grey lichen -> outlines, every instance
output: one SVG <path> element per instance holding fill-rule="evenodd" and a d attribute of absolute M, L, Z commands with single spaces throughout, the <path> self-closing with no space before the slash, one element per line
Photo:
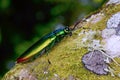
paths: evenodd
<path fill-rule="evenodd" d="M 116 33 L 115 29 L 104 29 L 102 32 L 102 37 L 105 39 L 110 37 L 114 34 Z"/>
<path fill-rule="evenodd" d="M 117 14 L 112 15 L 112 16 L 107 22 L 107 28 L 116 28 L 120 26 L 120 12 L 115 13 Z"/>
<path fill-rule="evenodd" d="M 107 27 L 108 29 L 112 29 L 112 28 L 116 30 L 116 35 L 120 35 L 120 12 L 117 13 L 113 15 L 112 16 L 108 21 L 107 23 Z"/>
<path fill-rule="evenodd" d="M 120 0 L 109 0 L 106 5 L 111 4 L 120 4 Z"/>
<path fill-rule="evenodd" d="M 18 75 L 17 75 L 19 80 L 28 80 L 26 79 L 31 80 L 37 80 L 28 70 L 24 69 L 22 69 Z"/>
<path fill-rule="evenodd" d="M 6 78 L 2 80 L 38 80 L 35 76 L 35 75 L 31 73 L 29 69 L 23 68 L 22 66 L 18 65 L 17 64 L 15 69 L 14 67 L 9 73 L 8 71 L 9 76 L 5 75 L 4 77 Z"/>
<path fill-rule="evenodd" d="M 104 16 L 104 14 L 102 13 L 98 13 L 93 15 L 88 19 L 85 21 L 90 22 L 93 24 L 94 24 L 100 21 Z"/>
<path fill-rule="evenodd" d="M 105 62 L 104 59 L 105 56 L 100 52 L 101 51 L 96 50 L 95 51 L 89 52 L 83 56 L 82 61 L 87 69 L 95 73 L 100 75 L 104 75 L 108 73 L 108 72 L 104 70 L 109 67 L 108 66 Z"/>
<path fill-rule="evenodd" d="M 105 42 L 106 42 L 104 46 L 107 54 L 111 56 L 112 57 L 116 57 L 120 56 L 120 33 L 119 35 L 120 31 L 120 12 L 117 12 L 117 13 L 111 16 L 111 17 L 107 22 L 107 26 L 102 32 L 102 36 Z"/>

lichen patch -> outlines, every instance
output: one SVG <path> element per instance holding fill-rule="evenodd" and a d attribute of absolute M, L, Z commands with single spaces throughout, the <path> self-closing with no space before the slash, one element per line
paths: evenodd
<path fill-rule="evenodd" d="M 107 27 L 108 29 L 120 27 L 120 12 L 115 13 L 117 14 L 112 15 L 112 16 L 107 22 Z"/>
<path fill-rule="evenodd" d="M 106 5 L 113 4 L 118 4 L 116 5 L 120 4 L 120 0 L 109 0 Z"/>
<path fill-rule="evenodd" d="M 87 69 L 95 73 L 100 75 L 104 75 L 108 73 L 108 72 L 104 70 L 109 67 L 108 66 L 106 63 L 105 63 L 103 54 L 99 51 L 98 50 L 94 50 L 96 51 L 89 52 L 83 56 L 82 61 Z"/>
<path fill-rule="evenodd" d="M 112 58 L 120 56 L 120 36 L 114 35 L 113 34 L 110 38 L 106 39 L 106 43 L 105 46 L 104 46 L 107 53 L 108 54 L 112 57 L 114 57 Z"/>
<path fill-rule="evenodd" d="M 85 21 L 90 22 L 93 24 L 94 24 L 100 21 L 104 16 L 104 14 L 100 13 L 98 13 L 93 15 Z"/>

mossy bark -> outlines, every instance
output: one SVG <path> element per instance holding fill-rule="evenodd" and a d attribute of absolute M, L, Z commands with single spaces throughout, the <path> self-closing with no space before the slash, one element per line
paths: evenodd
<path fill-rule="evenodd" d="M 109 18 L 114 14 L 120 11 L 120 4 L 116 3 L 108 4 L 107 3 L 103 5 L 101 9 L 100 9 L 95 13 L 94 13 L 88 17 L 85 18 L 78 23 L 76 24 L 76 28 L 73 32 L 72 36 L 66 36 L 63 40 L 58 43 L 50 50 L 48 54 L 43 55 L 43 56 L 38 58 L 33 61 L 25 63 L 16 64 L 12 69 L 5 74 L 2 80 L 65 80 L 63 79 L 68 80 L 119 80 L 120 78 L 120 77 L 116 76 L 112 77 L 110 74 L 106 75 L 103 76 L 103 75 L 100 76 L 93 73 L 85 69 L 83 64 L 81 60 L 82 56 L 88 52 L 87 46 L 85 47 L 83 47 L 81 41 L 82 39 L 85 35 L 78 36 L 79 33 L 84 30 L 86 32 L 90 30 L 96 31 L 96 34 L 94 35 L 94 39 L 98 40 L 102 40 L 102 38 L 100 34 L 99 35 L 99 31 L 104 30 L 102 29 L 106 28 L 106 24 Z M 115 68 L 116 69 L 116 73 L 118 73 L 120 72 L 120 68 L 113 63 L 111 63 Z M 117 59 L 118 62 L 120 62 L 120 59 Z M 89 42 L 88 43 L 89 45 Z"/>

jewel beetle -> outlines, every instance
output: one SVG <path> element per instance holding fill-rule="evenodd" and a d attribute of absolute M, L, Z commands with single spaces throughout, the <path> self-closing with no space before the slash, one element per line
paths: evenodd
<path fill-rule="evenodd" d="M 61 40 L 63 37 L 69 34 L 70 35 L 72 35 L 72 31 L 73 29 L 68 28 L 70 27 L 66 27 L 64 28 L 58 29 L 46 35 L 39 40 L 29 48 L 27 48 L 29 49 L 25 51 L 21 56 L 17 58 L 17 63 L 20 63 L 29 61 L 30 59 L 36 57 L 34 56 L 39 56 L 43 54 L 49 50 L 54 46 L 54 44 Z"/>

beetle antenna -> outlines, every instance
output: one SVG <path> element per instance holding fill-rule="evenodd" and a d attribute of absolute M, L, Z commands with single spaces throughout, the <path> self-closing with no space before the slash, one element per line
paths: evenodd
<path fill-rule="evenodd" d="M 75 29 L 77 25 L 82 21 L 80 20 L 75 23 L 73 28 L 71 29 L 74 30 Z"/>

